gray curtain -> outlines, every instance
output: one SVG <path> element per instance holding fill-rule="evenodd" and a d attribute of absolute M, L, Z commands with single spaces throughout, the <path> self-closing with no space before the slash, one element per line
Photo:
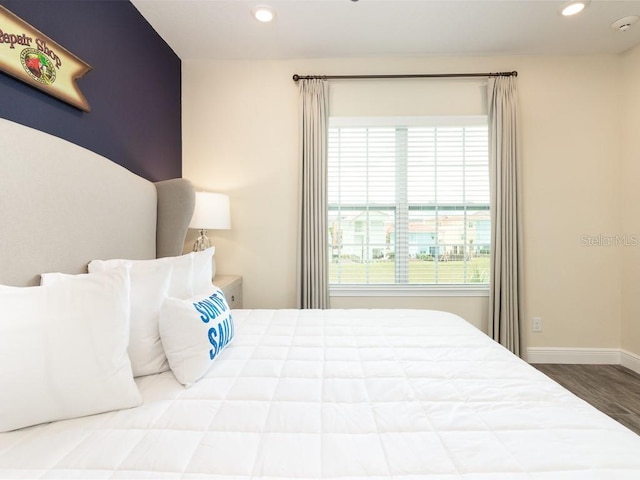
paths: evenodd
<path fill-rule="evenodd" d="M 327 210 L 327 165 L 328 89 L 327 82 L 319 79 L 299 80 L 299 141 L 300 157 L 298 243 L 297 262 L 297 307 L 306 309 L 313 308 L 323 309 L 329 307 L 328 275 Z"/>
<path fill-rule="evenodd" d="M 491 337 L 517 355 L 520 355 L 520 328 L 521 316 L 520 279 L 522 243 L 519 188 L 520 176 L 517 101 L 517 78 L 511 77 L 490 77 L 488 83 L 489 162 L 490 168 L 492 232 L 491 271 L 488 332 Z"/>

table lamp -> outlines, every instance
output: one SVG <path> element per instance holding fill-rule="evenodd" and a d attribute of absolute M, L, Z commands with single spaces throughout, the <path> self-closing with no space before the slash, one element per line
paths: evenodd
<path fill-rule="evenodd" d="M 230 229 L 230 216 L 229 199 L 228 195 L 218 193 L 206 192 L 196 192 L 194 213 L 188 228 L 199 229 L 199 236 L 194 245 L 193 251 L 202 251 L 212 246 L 211 242 L 207 236 L 207 230 L 226 230 Z"/>

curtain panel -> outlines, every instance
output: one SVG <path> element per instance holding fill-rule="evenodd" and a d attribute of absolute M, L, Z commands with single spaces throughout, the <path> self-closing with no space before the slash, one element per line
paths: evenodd
<path fill-rule="evenodd" d="M 517 355 L 521 355 L 521 300 L 520 296 L 522 239 L 521 225 L 519 145 L 518 128 L 517 81 L 516 77 L 490 77 L 488 83 L 488 106 L 489 152 L 492 230 L 491 269 L 488 332 L 491 337 Z"/>
<path fill-rule="evenodd" d="M 297 271 L 297 307 L 305 309 L 322 309 L 329 308 L 328 270 L 327 198 L 327 155 L 328 121 L 328 85 L 326 81 L 318 79 L 299 80 L 299 153 L 300 157 L 299 178 L 299 197 Z"/>

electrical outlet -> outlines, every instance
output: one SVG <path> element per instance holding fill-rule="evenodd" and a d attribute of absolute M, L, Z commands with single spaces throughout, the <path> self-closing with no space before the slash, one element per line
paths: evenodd
<path fill-rule="evenodd" d="M 532 328 L 533 332 L 542 332 L 543 326 L 542 319 L 539 317 L 534 317 L 532 320 Z"/>

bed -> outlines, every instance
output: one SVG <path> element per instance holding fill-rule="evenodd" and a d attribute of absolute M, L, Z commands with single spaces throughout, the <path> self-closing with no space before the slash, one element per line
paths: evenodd
<path fill-rule="evenodd" d="M 0 478 L 288 479 L 387 479 L 406 480 L 429 479 L 640 479 L 640 437 L 581 400 L 488 338 L 461 318 L 446 312 L 415 310 L 252 310 L 228 311 L 233 320 L 232 339 L 196 380 L 179 382 L 178 369 L 132 377 L 136 369 L 125 371 L 138 398 L 135 405 L 0 432 Z M 155 185 L 88 151 L 28 128 L 0 119 L 0 262 L 0 284 L 37 292 L 40 273 L 82 274 L 95 259 L 128 259 L 155 265 L 156 257 L 182 262 L 182 247 L 193 204 L 193 189 L 185 179 Z M 14 385 L 2 384 L 0 392 L 0 422 L 11 422 L 1 400 Z M 0 348 L 2 371 L 20 370 Z M 128 266 L 109 276 L 124 284 Z M 75 385 L 78 395 L 84 394 L 83 385 Z M 8 320 L 0 318 L 0 329 Z"/>

